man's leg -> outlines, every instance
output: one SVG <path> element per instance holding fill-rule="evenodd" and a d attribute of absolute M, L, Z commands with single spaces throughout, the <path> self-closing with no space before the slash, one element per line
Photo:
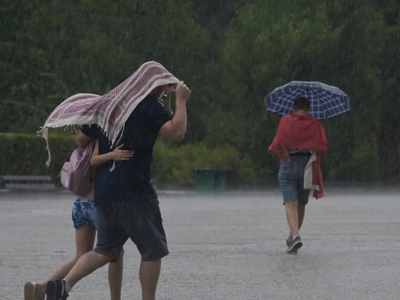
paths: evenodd
<path fill-rule="evenodd" d="M 124 250 L 122 249 L 119 257 L 117 261 L 118 262 L 113 262 L 109 263 L 108 277 L 110 289 L 111 296 L 111 300 L 120 300 L 121 298 L 122 279 L 123 277 L 123 262 Z"/>
<path fill-rule="evenodd" d="M 286 215 L 290 230 L 290 238 L 292 238 L 298 235 L 299 235 L 299 222 L 298 205 L 298 201 L 292 201 L 285 204 Z"/>
<path fill-rule="evenodd" d="M 286 251 L 288 254 L 297 254 L 298 249 L 303 246 L 299 235 L 299 224 L 301 227 L 302 220 L 304 216 L 304 213 L 301 217 L 300 215 L 301 220 L 301 222 L 299 218 L 299 208 L 298 201 L 293 201 L 286 203 L 285 206 L 287 217 L 290 229 L 290 238 L 287 242 L 287 247 L 288 247 Z M 301 208 L 300 210 L 303 211 Z"/>
<path fill-rule="evenodd" d="M 300 229 L 303 223 L 305 214 L 305 205 L 300 205 L 299 203 L 297 210 L 298 208 L 298 229 L 300 232 Z"/>
<path fill-rule="evenodd" d="M 140 270 L 139 275 L 142 288 L 142 300 L 156 300 L 156 290 L 160 274 L 161 266 L 161 259 L 159 259 L 155 261 L 141 261 Z"/>

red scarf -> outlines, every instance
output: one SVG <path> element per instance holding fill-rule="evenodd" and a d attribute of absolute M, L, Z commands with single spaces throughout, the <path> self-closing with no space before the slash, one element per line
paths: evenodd
<path fill-rule="evenodd" d="M 305 116 L 293 113 L 294 114 L 283 116 L 278 127 L 276 136 L 268 149 L 277 154 L 280 160 L 282 156 L 279 150 L 279 145 L 289 148 L 302 149 L 310 149 L 321 152 L 322 154 L 326 154 L 327 148 L 327 141 L 324 130 L 320 121 L 308 115 Z"/>
<path fill-rule="evenodd" d="M 279 145 L 283 146 L 287 148 L 304 149 L 310 149 L 326 155 L 327 149 L 327 141 L 325 132 L 320 121 L 308 115 L 306 116 L 295 114 L 287 115 L 282 118 L 278 127 L 277 132 L 272 144 L 267 148 L 278 155 L 280 161 L 283 155 L 279 151 Z M 316 199 L 324 197 L 323 181 L 319 158 L 317 154 L 317 161 L 313 162 L 313 184 L 318 184 L 320 187 L 320 191 L 315 190 L 313 195 Z"/>

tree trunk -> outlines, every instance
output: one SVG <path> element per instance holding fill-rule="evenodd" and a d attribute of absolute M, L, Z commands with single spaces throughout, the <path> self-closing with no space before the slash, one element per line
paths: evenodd
<path fill-rule="evenodd" d="M 400 133 L 400 126 L 396 123 L 390 122 L 392 123 L 387 123 L 385 127 L 380 129 L 377 137 L 379 148 L 379 161 L 381 174 L 381 178 L 385 181 L 384 182 L 389 184 L 398 183 L 400 178 L 400 161 L 399 157 L 398 148 Z"/>

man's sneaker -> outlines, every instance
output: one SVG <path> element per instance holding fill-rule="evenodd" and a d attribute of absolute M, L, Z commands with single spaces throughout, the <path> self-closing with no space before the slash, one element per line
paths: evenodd
<path fill-rule="evenodd" d="M 44 296 L 41 289 L 41 285 L 40 284 L 28 281 L 28 282 L 25 283 L 24 288 L 24 300 L 44 300 Z"/>
<path fill-rule="evenodd" d="M 286 245 L 288 248 L 291 240 L 291 237 L 289 236 L 286 241 Z M 295 254 L 297 254 L 297 250 L 290 253 L 291 254 L 297 255 Z"/>
<path fill-rule="evenodd" d="M 295 237 L 297 238 L 292 239 L 289 243 L 288 247 L 286 251 L 289 254 L 297 254 L 297 250 L 302 246 L 302 244 L 301 240 L 299 236 Z"/>
<path fill-rule="evenodd" d="M 47 285 L 47 300 L 65 300 L 68 296 L 68 295 L 65 290 L 65 281 L 58 279 L 57 280 L 53 280 L 48 282 Z"/>

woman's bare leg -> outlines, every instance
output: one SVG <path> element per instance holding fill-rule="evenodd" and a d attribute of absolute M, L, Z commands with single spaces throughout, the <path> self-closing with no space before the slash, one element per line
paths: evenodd
<path fill-rule="evenodd" d="M 89 224 L 77 229 L 76 230 L 76 254 L 74 258 L 57 269 L 46 281 L 41 284 L 42 289 L 46 294 L 47 286 L 47 282 L 51 280 L 58 279 L 63 279 L 69 272 L 74 266 L 80 257 L 89 251 L 93 249 L 96 233 L 96 229 L 91 225 Z"/>

